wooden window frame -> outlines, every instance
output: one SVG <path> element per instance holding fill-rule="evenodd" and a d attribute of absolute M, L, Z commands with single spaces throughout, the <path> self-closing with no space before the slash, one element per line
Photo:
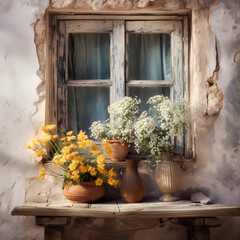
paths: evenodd
<path fill-rule="evenodd" d="M 188 41 L 188 16 L 154 16 L 100 15 L 69 15 L 53 14 L 49 13 L 47 17 L 48 26 L 47 37 L 47 65 L 46 114 L 46 123 L 53 123 L 57 124 L 59 129 L 66 129 L 67 124 L 66 120 L 67 106 L 66 102 L 67 96 L 66 86 L 82 86 L 89 87 L 93 86 L 110 87 L 110 103 L 116 102 L 128 94 L 128 87 L 136 86 L 137 87 L 170 87 L 170 95 L 172 99 L 184 98 L 188 103 L 190 98 L 189 94 L 188 59 L 189 50 Z M 167 33 L 171 34 L 171 80 L 155 81 L 128 80 L 127 72 L 128 60 L 126 51 L 128 42 L 128 32 L 136 32 Z M 115 57 L 111 61 L 110 69 L 111 73 L 110 80 L 67 80 L 67 47 L 69 33 L 84 32 L 111 32 L 112 36 L 111 38 L 110 55 Z M 182 139 L 178 139 L 179 142 L 183 142 L 184 149 L 180 149 L 187 158 L 194 158 L 193 153 L 193 143 L 190 129 Z M 141 28 L 137 25 L 141 20 Z M 148 24 L 151 20 L 151 26 Z"/>

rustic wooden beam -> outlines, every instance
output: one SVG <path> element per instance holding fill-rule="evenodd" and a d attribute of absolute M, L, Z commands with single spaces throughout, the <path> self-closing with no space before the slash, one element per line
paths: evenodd
<path fill-rule="evenodd" d="M 63 240 L 63 227 L 69 224 L 70 222 L 70 217 L 46 217 L 36 216 L 36 223 L 38 226 L 42 226 L 45 228 L 44 237 L 45 240 Z"/>
<path fill-rule="evenodd" d="M 190 240 L 210 240 L 210 227 L 217 227 L 221 225 L 220 222 L 221 221 L 217 218 L 211 217 L 213 218 L 180 218 L 178 219 L 178 223 L 187 227 L 187 239 Z"/>

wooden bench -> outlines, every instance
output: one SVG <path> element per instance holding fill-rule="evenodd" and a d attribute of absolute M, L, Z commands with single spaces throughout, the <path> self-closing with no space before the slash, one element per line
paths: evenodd
<path fill-rule="evenodd" d="M 72 203 L 65 201 L 67 202 L 43 203 L 27 203 L 22 206 L 15 207 L 12 212 L 12 215 L 32 216 L 36 216 L 36 224 L 45 227 L 45 240 L 63 240 L 63 227 L 67 225 L 70 221 L 70 217 L 84 217 L 107 218 L 172 218 L 176 218 L 178 223 L 187 227 L 187 239 L 201 240 L 210 239 L 210 227 L 220 226 L 220 220 L 216 217 L 231 216 L 240 216 L 240 207 L 234 206 L 228 206 L 220 204 L 211 204 L 205 205 L 186 201 L 170 202 L 170 203 L 155 201 L 127 204 L 120 201 L 102 202 L 101 203 L 85 204 Z"/>

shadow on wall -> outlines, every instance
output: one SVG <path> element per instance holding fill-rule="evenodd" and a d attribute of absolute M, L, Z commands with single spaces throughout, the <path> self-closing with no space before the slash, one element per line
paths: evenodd
<path fill-rule="evenodd" d="M 230 148 L 234 148 L 234 153 L 238 153 L 239 152 L 240 140 L 240 74 L 237 74 L 237 78 L 236 76 L 230 83 L 227 89 L 226 90 L 226 107 L 228 114 L 226 121 L 226 126 L 227 134 L 226 138 L 222 140 L 222 144 L 228 149 Z"/>

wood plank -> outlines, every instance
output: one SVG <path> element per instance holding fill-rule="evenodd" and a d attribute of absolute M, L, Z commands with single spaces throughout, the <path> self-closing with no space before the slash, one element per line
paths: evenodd
<path fill-rule="evenodd" d="M 46 107 L 45 124 L 57 124 L 57 70 L 57 21 L 56 16 L 52 16 L 48 14 L 45 16 L 50 20 L 46 20 L 47 23 L 49 23 L 46 28 L 46 43 L 48 50 L 45 52 L 47 53 L 46 58 L 46 91 Z"/>
<path fill-rule="evenodd" d="M 67 24 L 63 21 L 59 21 L 58 32 L 58 54 L 57 61 L 58 65 L 57 70 L 57 98 L 58 102 L 57 107 L 57 114 L 58 126 L 59 130 L 63 130 L 62 129 L 66 131 L 66 106 L 67 108 L 66 100 L 67 96 L 66 95 L 66 84 L 65 86 L 66 81 L 65 77 L 66 63 L 65 46 L 66 48 L 66 28 L 65 24 Z"/>
<path fill-rule="evenodd" d="M 135 8 L 137 9 L 129 10 L 112 10 L 110 9 L 98 11 L 98 14 L 107 15 L 111 14 L 114 15 L 128 15 L 133 14 L 138 15 L 142 14 L 147 15 L 145 14 L 154 15 L 163 15 L 167 16 L 176 15 L 185 15 L 191 11 L 188 9 L 183 9 L 172 11 L 161 10 L 152 8 L 145 8 L 141 9 L 139 8 Z M 72 14 L 70 15 L 77 14 L 75 15 L 82 14 L 91 14 L 95 15 L 97 11 L 93 10 L 77 9 L 69 8 L 71 9 L 63 8 L 56 8 L 50 7 L 46 10 L 51 13 Z"/>
<path fill-rule="evenodd" d="M 126 24 L 126 31 L 130 32 L 139 33 L 166 33 L 170 34 L 173 30 L 174 29 L 173 25 L 173 21 L 127 21 Z"/>
<path fill-rule="evenodd" d="M 104 20 L 102 19 L 109 20 L 144 20 L 182 20 L 183 18 L 183 16 L 176 16 L 178 15 L 173 16 L 169 16 L 147 15 L 109 15 L 101 15 L 94 14 L 90 15 L 57 15 L 57 19 L 62 20 Z"/>
<path fill-rule="evenodd" d="M 172 74 L 172 78 L 174 82 L 174 84 L 172 88 L 172 99 L 176 101 L 176 100 L 183 99 L 184 97 L 184 89 L 183 62 L 183 38 L 182 21 L 174 21 L 174 30 L 171 37 L 172 60 L 172 64 L 171 68 Z M 175 149 L 177 153 L 185 154 L 184 143 L 184 137 L 182 136 L 177 136 L 177 144 Z"/>
<path fill-rule="evenodd" d="M 66 24 L 66 32 L 69 33 L 100 33 L 111 32 L 112 30 L 112 21 L 102 20 L 97 21 L 95 20 L 90 20 L 86 21 L 82 20 L 83 21 L 79 20 L 80 21 L 67 21 Z"/>
<path fill-rule="evenodd" d="M 132 86 L 141 87 L 164 87 L 173 86 L 173 81 L 169 80 L 130 80 L 127 84 L 128 87 L 134 87 Z"/>
<path fill-rule="evenodd" d="M 37 216 L 65 216 L 88 217 L 101 217 L 112 218 L 123 217 L 148 218 L 171 217 L 179 218 L 180 217 L 207 217 L 230 216 L 240 216 L 240 206 L 228 206 L 220 204 L 213 204 L 205 205 L 199 204 L 183 201 L 171 203 L 166 203 L 158 202 L 154 202 L 134 203 L 124 203 L 120 202 L 116 203 L 93 203 L 90 207 L 86 207 L 86 205 L 75 205 L 75 203 L 72 207 L 56 206 L 42 206 L 41 204 L 29 205 L 26 204 L 22 206 L 15 207 L 12 212 L 12 215 Z"/>
<path fill-rule="evenodd" d="M 185 101 L 188 103 L 190 102 L 190 85 L 191 79 L 190 81 L 189 66 L 189 33 L 188 22 L 188 18 L 189 17 L 185 16 L 183 22 L 183 53 L 184 57 L 183 61 L 184 67 L 183 77 L 184 85 L 184 93 L 183 93 Z M 184 138 L 185 142 L 185 151 L 184 156 L 187 158 L 195 158 L 194 153 L 193 155 L 194 152 L 193 147 L 194 149 L 193 138 L 193 130 L 191 124 L 190 127 L 187 131 Z"/>
<path fill-rule="evenodd" d="M 110 80 L 106 80 L 94 79 L 92 80 L 68 80 L 67 82 L 67 86 L 72 87 L 78 87 L 82 86 L 85 87 L 89 86 L 94 87 L 108 87 L 112 85 L 114 83 Z"/>
<path fill-rule="evenodd" d="M 60 226 L 67 225 L 70 221 L 70 217 L 36 217 L 36 224 L 39 226 Z"/>
<path fill-rule="evenodd" d="M 111 55 L 110 53 L 111 59 L 111 78 L 113 82 L 113 84 L 110 89 L 110 104 L 111 104 L 120 100 L 125 97 L 125 28 L 124 21 L 118 20 L 114 21 L 113 22 L 113 31 L 111 41 Z"/>

